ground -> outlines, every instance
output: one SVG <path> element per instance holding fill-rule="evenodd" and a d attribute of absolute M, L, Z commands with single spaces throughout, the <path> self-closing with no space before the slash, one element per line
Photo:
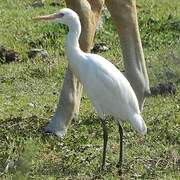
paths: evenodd
<path fill-rule="evenodd" d="M 0 175 L 2 179 L 48 179 L 119 179 L 117 166 L 119 146 L 118 130 L 115 123 L 109 118 L 108 122 L 109 130 L 109 136 L 108 153 L 106 170 L 102 172 L 97 171 L 101 163 L 102 153 L 102 128 L 95 112 L 88 98 L 83 94 L 80 112 L 79 119 L 71 124 L 64 139 L 60 139 L 52 135 L 47 135 L 42 132 L 42 128 L 46 125 L 53 114 L 56 106 L 64 75 L 65 70 L 67 66 L 67 62 L 64 56 L 64 41 L 67 31 L 66 27 L 48 23 L 41 23 L 33 22 L 31 18 L 36 15 L 46 14 L 58 11 L 64 4 L 60 1 L 60 6 L 50 6 L 51 0 L 46 0 L 43 7 L 33 7 L 31 0 L 21 1 L 19 0 L 15 1 L 1 0 L 0 5 L 1 22 L 0 31 L 0 44 L 19 52 L 19 61 L 8 63 L 1 59 L 0 69 Z M 177 179 L 180 177 L 179 164 L 180 151 L 179 147 L 180 139 L 179 129 L 180 119 L 180 51 L 179 47 L 180 35 L 180 4 L 179 0 L 151 0 L 147 1 L 143 0 L 137 0 L 140 30 L 151 86 L 155 86 L 161 83 L 172 82 L 176 87 L 176 92 L 174 95 L 152 96 L 147 98 L 144 106 L 143 115 L 148 128 L 148 133 L 144 138 L 140 137 L 128 124 L 124 124 L 125 134 L 125 159 L 123 169 L 125 179 Z M 109 16 L 105 13 L 103 16 L 104 27 L 98 31 L 96 35 L 95 42 L 104 42 L 110 49 L 99 54 L 110 60 L 122 71 L 124 70 L 122 60 L 122 56 L 119 45 L 118 36 Z M 27 52 L 32 48 L 41 48 L 47 50 L 49 57 L 45 59 L 38 57 L 29 59 Z"/>

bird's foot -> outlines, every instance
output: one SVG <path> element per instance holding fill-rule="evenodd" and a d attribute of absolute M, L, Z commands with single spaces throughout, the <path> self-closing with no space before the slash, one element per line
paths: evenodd
<path fill-rule="evenodd" d="M 123 172 L 122 173 L 122 168 L 119 168 L 118 171 L 119 176 L 122 176 Z"/>
<path fill-rule="evenodd" d="M 118 172 L 119 176 L 122 176 L 123 172 L 122 170 L 122 166 L 121 162 L 117 162 L 119 163 L 115 166 L 118 168 Z"/>
<path fill-rule="evenodd" d="M 105 169 L 105 165 L 103 165 L 100 167 L 100 171 L 104 171 Z"/>
<path fill-rule="evenodd" d="M 106 166 L 104 165 L 105 166 L 102 165 L 97 168 L 97 172 L 100 173 L 106 170 Z"/>

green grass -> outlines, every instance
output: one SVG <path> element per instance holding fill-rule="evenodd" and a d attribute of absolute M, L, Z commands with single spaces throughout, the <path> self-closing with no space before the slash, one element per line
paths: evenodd
<path fill-rule="evenodd" d="M 15 168 L 11 168 L 0 177 L 4 179 L 49 179 L 119 179 L 117 166 L 119 146 L 118 132 L 116 124 L 109 118 L 109 138 L 107 164 L 107 168 L 104 172 L 98 173 L 98 167 L 100 166 L 102 153 L 102 130 L 98 119 L 89 101 L 85 95 L 83 96 L 80 111 L 79 120 L 71 124 L 64 139 L 59 139 L 55 136 L 43 134 L 41 130 L 48 122 L 54 113 L 67 64 L 64 55 L 64 40 L 67 29 L 54 24 L 36 23 L 31 20 L 32 16 L 50 13 L 57 11 L 60 7 L 53 7 L 49 6 L 50 0 L 45 2 L 45 7 L 39 8 L 31 8 L 32 1 L 28 0 L 23 2 L 19 0 L 15 1 L 1 0 L 0 5 L 0 24 L 0 43 L 19 52 L 21 61 L 8 64 L 0 64 L 0 169 L 0 173 L 5 171 L 6 160 L 15 160 Z M 179 167 L 180 148 L 179 150 L 180 138 L 179 130 L 180 118 L 180 50 L 179 46 L 180 42 L 180 4 L 178 0 L 166 0 L 162 1 L 152 0 L 148 1 L 142 0 L 137 1 L 141 7 L 138 12 L 141 36 L 144 49 L 151 86 L 155 85 L 161 82 L 171 81 L 176 85 L 177 91 L 176 95 L 150 97 L 146 99 L 143 115 L 148 127 L 148 133 L 143 140 L 127 123 L 124 127 L 126 132 L 125 149 L 124 175 L 126 179 L 176 179 L 180 178 Z M 110 60 L 123 71 L 122 56 L 118 40 L 118 36 L 110 19 L 106 19 L 104 23 L 104 28 L 98 32 L 95 41 L 98 42 L 106 42 L 111 49 L 101 54 Z M 42 48 L 47 50 L 49 54 L 49 58 L 43 61 L 37 58 L 33 60 L 28 59 L 27 52 L 31 47 Z"/>

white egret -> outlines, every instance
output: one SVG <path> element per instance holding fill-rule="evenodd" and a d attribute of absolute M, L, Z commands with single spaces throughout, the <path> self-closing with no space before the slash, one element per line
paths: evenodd
<path fill-rule="evenodd" d="M 32 19 L 39 20 L 51 20 L 55 22 L 64 24 L 68 26 L 69 30 L 66 41 L 65 48 L 65 52 L 67 56 L 70 66 L 72 70 L 79 79 L 83 86 L 87 94 L 95 108 L 98 114 L 102 121 L 104 143 L 103 150 L 103 156 L 102 167 L 103 169 L 105 164 L 108 134 L 105 119 L 106 115 L 111 115 L 115 119 L 119 126 L 120 142 L 120 148 L 119 165 L 121 170 L 122 165 L 123 155 L 123 130 L 121 124 L 122 121 L 128 121 L 140 134 L 144 135 L 147 131 L 146 125 L 142 117 L 141 117 L 137 99 L 135 94 L 130 84 L 123 74 L 110 62 L 104 58 L 96 54 L 86 53 L 81 50 L 79 44 L 79 38 L 81 31 L 81 26 L 79 18 L 77 14 L 72 10 L 68 8 L 64 8 L 59 12 L 51 15 L 39 16 Z"/>

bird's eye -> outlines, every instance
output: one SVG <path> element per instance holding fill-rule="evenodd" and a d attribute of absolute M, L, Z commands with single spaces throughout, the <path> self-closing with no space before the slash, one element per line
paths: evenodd
<path fill-rule="evenodd" d="M 58 18 L 62 18 L 65 14 L 63 13 L 59 13 L 58 16 Z"/>

